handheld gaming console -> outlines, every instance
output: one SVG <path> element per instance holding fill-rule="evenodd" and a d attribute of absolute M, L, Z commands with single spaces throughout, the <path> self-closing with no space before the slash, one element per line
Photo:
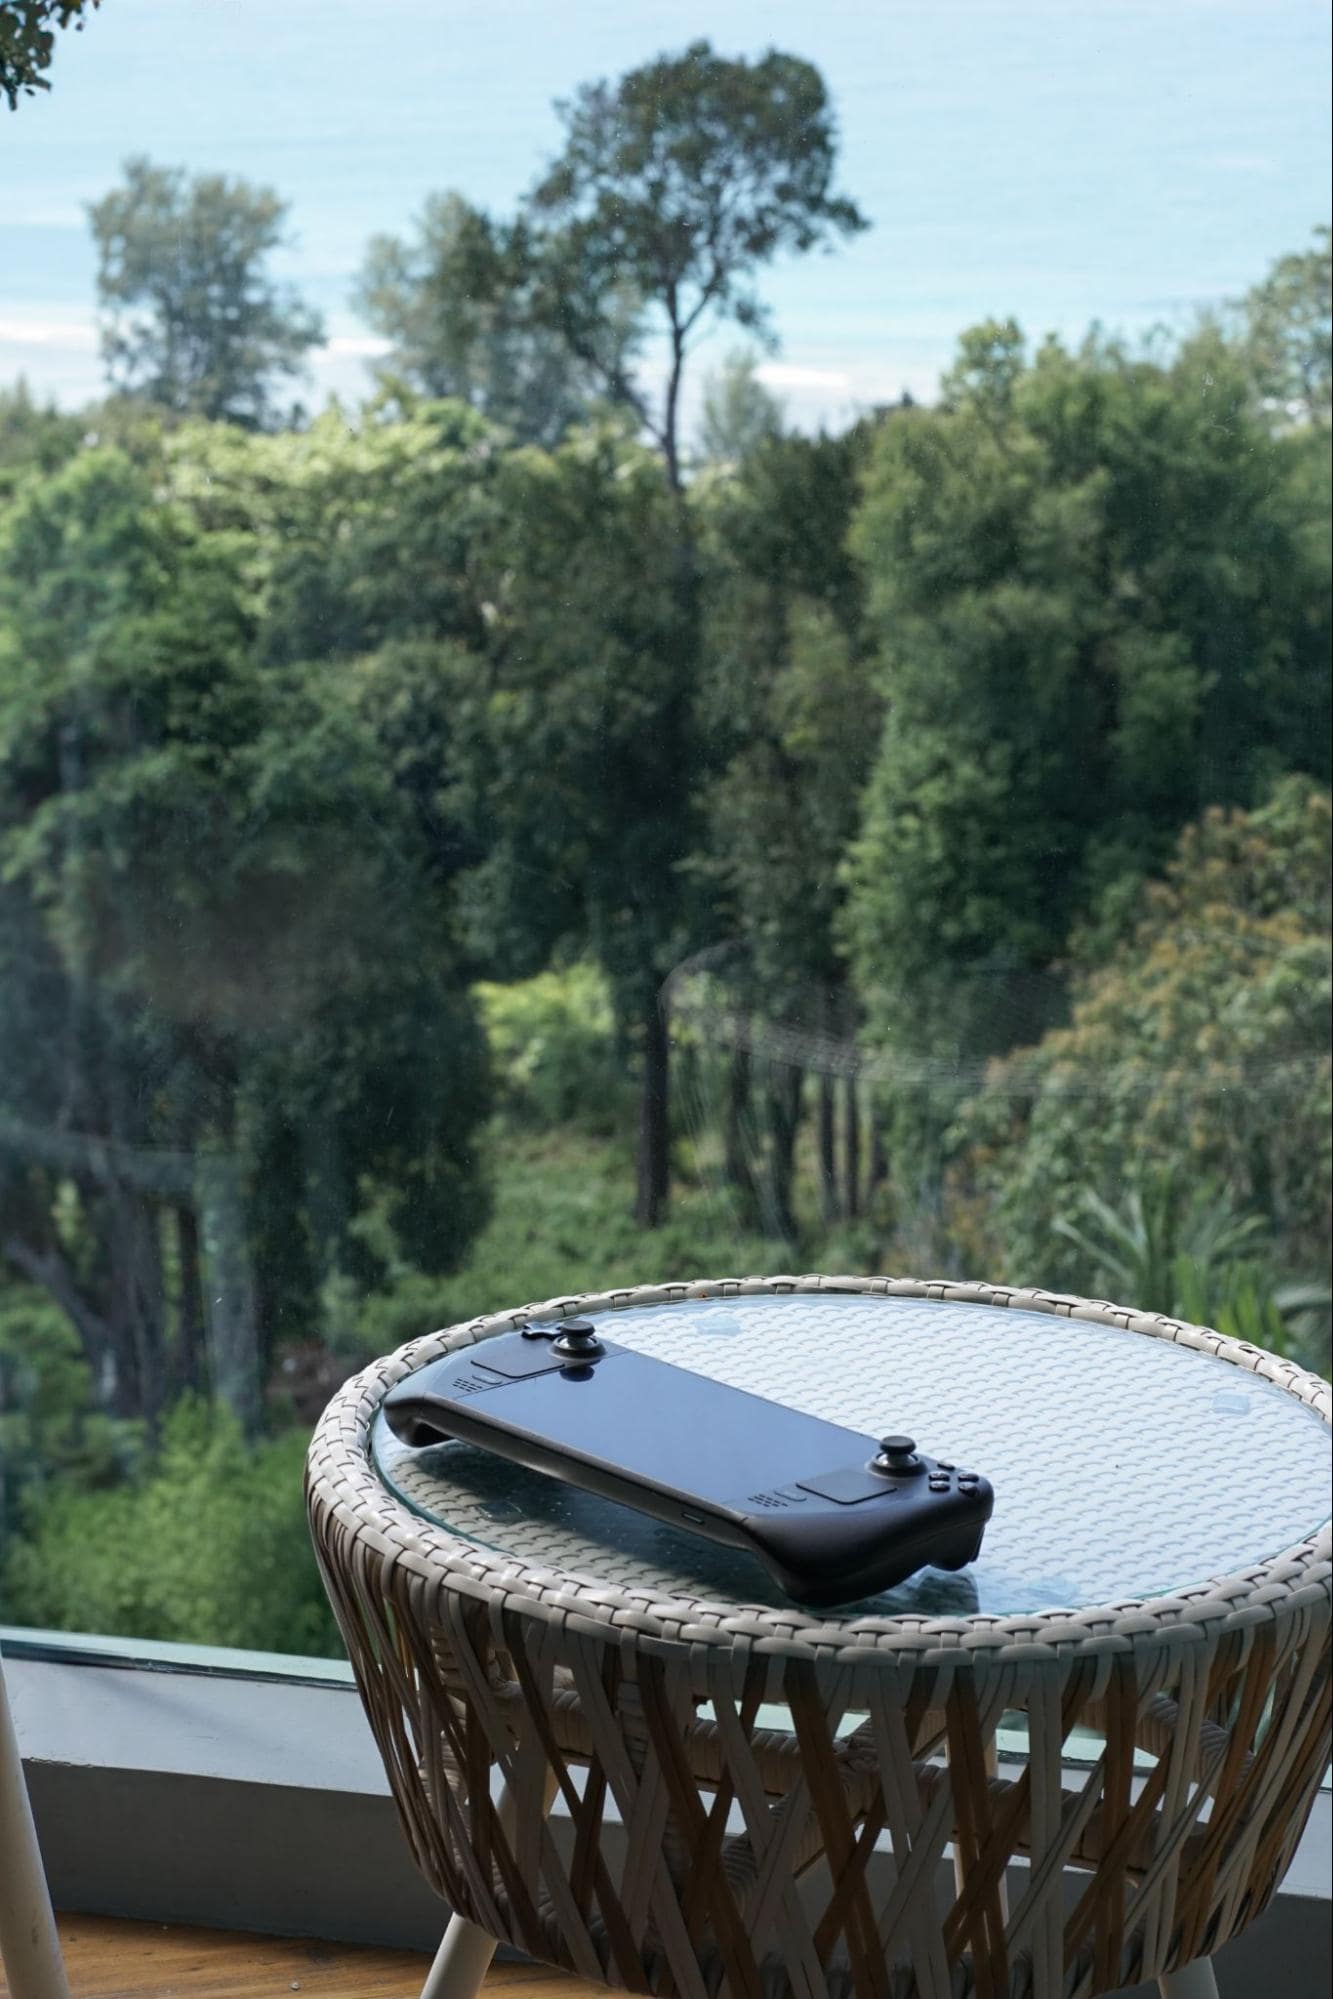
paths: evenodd
<path fill-rule="evenodd" d="M 400 1381 L 385 1398 L 384 1413 L 393 1434 L 412 1448 L 460 1438 L 535 1470 L 758 1556 L 788 1596 L 817 1608 L 851 1602 L 890 1587 L 925 1565 L 954 1571 L 977 1559 L 994 1494 L 986 1478 L 918 1452 L 912 1437 L 872 1438 L 615 1343 L 586 1318 L 528 1327 L 447 1356 Z"/>

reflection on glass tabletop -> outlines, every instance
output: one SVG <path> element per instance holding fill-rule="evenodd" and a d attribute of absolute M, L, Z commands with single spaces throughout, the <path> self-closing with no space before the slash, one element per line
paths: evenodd
<path fill-rule="evenodd" d="M 596 1315 L 617 1342 L 866 1433 L 907 1432 L 926 1453 L 969 1465 L 992 1480 L 996 1505 L 979 1561 L 957 1575 L 926 1569 L 884 1595 L 820 1616 L 827 1622 L 874 1615 L 1016 1615 L 1166 1594 L 1257 1564 L 1318 1531 L 1330 1512 L 1330 1434 L 1320 1418 L 1285 1390 L 1210 1354 L 1125 1330 L 1019 1309 L 889 1297 L 790 1294 L 652 1305 Z M 380 1477 L 410 1507 L 460 1538 L 531 1564 L 623 1589 L 776 1606 L 787 1601 L 758 1561 L 457 1441 L 409 1451 L 379 1416 L 371 1446 Z"/>

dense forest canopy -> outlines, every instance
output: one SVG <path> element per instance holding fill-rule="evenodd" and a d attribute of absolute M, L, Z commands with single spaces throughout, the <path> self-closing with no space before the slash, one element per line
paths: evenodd
<path fill-rule="evenodd" d="M 1246 298 L 1177 339 L 1033 343 L 1009 320 L 965 330 L 938 402 L 875 411 L 840 436 L 793 433 L 743 351 L 711 385 L 699 439 L 683 435 L 679 391 L 697 333 L 711 318 L 768 337 L 755 282 L 764 265 L 865 226 L 836 183 L 836 127 L 818 72 L 791 56 L 729 62 L 701 43 L 572 100 L 560 155 L 511 217 L 437 195 L 405 236 L 369 246 L 359 297 L 392 348 L 368 402 L 307 416 L 290 399 L 318 322 L 270 276 L 285 209 L 272 190 L 135 161 L 93 211 L 110 393 L 76 414 L 0 392 L 0 1532 L 26 1520 L 35 1542 L 2 1572 L 17 1612 L 54 1623 L 92 1602 L 107 1625 L 316 1648 L 331 1642 L 290 1503 L 300 1421 L 358 1355 L 444 1319 L 563 1287 L 745 1260 L 899 1267 L 1108 1288 L 1319 1359 L 1327 1338 L 1329 909 L 1329 234 L 1279 260 Z M 203 1602 L 191 1544 L 168 1574 L 141 1554 L 207 1476 L 232 1495 L 198 1534 L 231 1537 Z M 265 1505 L 292 1539 L 268 1597 L 245 1584 Z M 658 391 L 642 357 L 655 338 L 669 359 Z"/>

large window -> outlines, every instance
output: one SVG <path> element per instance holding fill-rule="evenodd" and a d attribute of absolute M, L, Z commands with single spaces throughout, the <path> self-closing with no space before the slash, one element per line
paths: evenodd
<path fill-rule="evenodd" d="M 0 439 L 0 1623 L 317 1655 L 339 1647 L 306 1542 L 299 1473 L 311 1422 L 361 1362 L 430 1327 L 533 1298 L 685 1275 L 821 1268 L 975 1276 L 1093 1291 L 1329 1366 L 1329 307 L 1327 23 L 1314 5 L 1006 4 L 631 6 L 108 0 L 34 42 L 1 6 Z"/>

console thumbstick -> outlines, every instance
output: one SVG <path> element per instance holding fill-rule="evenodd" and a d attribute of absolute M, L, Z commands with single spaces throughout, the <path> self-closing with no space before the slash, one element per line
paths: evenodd
<path fill-rule="evenodd" d="M 896 1434 L 881 1437 L 878 1454 L 872 1462 L 875 1469 L 887 1474 L 910 1475 L 925 1471 L 923 1459 L 917 1456 L 915 1440 L 905 1435 Z"/>
<path fill-rule="evenodd" d="M 592 1322 L 585 1319 L 573 1319 L 563 1323 L 552 1343 L 552 1352 L 562 1360 L 587 1361 L 602 1355 L 604 1349 Z"/>

